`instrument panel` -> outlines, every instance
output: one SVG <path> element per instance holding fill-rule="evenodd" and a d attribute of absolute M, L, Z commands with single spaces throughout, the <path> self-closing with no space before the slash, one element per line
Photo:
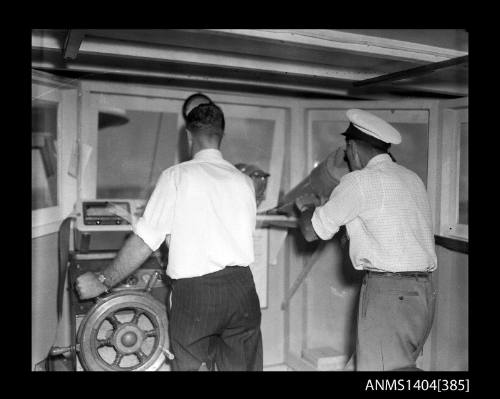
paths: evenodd
<path fill-rule="evenodd" d="M 93 232 L 120 231 L 131 231 L 133 226 L 138 218 L 142 215 L 145 204 L 145 200 L 127 199 L 92 199 L 78 201 L 76 208 L 76 229 L 80 231 Z"/>
<path fill-rule="evenodd" d="M 128 236 L 132 233 L 133 227 L 137 220 L 142 214 L 144 209 L 145 201 L 141 200 L 125 199 L 93 199 L 89 200 L 82 200 L 77 203 L 75 212 L 76 218 L 74 232 L 74 248 L 81 253 L 86 253 L 100 251 L 118 251 L 123 245 Z"/>
<path fill-rule="evenodd" d="M 130 221 L 125 217 L 118 214 L 119 213 L 113 211 L 113 207 L 118 207 L 123 210 L 124 213 L 131 214 L 130 203 L 122 201 L 111 202 L 107 201 L 101 201 L 97 202 L 86 202 L 82 203 L 82 213 L 84 225 L 131 225 Z"/>

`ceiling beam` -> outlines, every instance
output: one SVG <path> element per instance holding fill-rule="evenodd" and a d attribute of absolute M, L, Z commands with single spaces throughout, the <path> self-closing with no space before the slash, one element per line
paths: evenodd
<path fill-rule="evenodd" d="M 325 78 L 353 81 L 368 79 L 378 75 L 372 72 L 361 72 L 348 68 L 328 66 L 323 64 L 312 64 L 303 62 L 230 53 L 207 51 L 185 47 L 167 46 L 99 39 L 87 37 L 80 47 L 79 53 L 84 54 L 119 57 L 191 64 L 191 65 L 228 68 L 235 70 L 279 73 L 294 76 L 299 76 Z M 32 48 L 41 48 L 45 50 L 60 50 L 60 45 L 57 39 L 45 36 L 39 36 L 32 34 Z"/>
<path fill-rule="evenodd" d="M 384 82 L 385 83 L 405 79 L 412 78 L 430 73 L 440 69 L 442 69 L 466 63 L 468 62 L 468 55 L 459 57 L 448 60 L 421 66 L 380 76 L 359 81 L 353 82 L 353 86 L 358 87 L 377 84 Z"/>
<path fill-rule="evenodd" d="M 289 60 L 220 51 L 205 51 L 172 45 L 166 46 L 158 44 L 145 44 L 109 39 L 99 39 L 93 37 L 87 29 L 77 51 L 79 55 L 85 54 L 102 56 L 103 62 L 95 65 L 87 61 L 78 63 L 70 58 L 65 64 L 58 61 L 49 62 L 50 55 L 43 56 L 43 52 L 50 52 L 55 56 L 62 53 L 70 35 L 64 36 L 66 32 L 32 31 L 32 48 L 42 50 L 42 58 L 39 63 L 31 62 L 34 67 L 44 67 L 55 70 L 59 69 L 78 70 L 94 73 L 106 73 L 127 74 L 172 79 L 186 79 L 194 81 L 248 85 L 255 85 L 263 87 L 273 87 L 285 90 L 298 90 L 306 92 L 361 97 L 369 94 L 363 90 L 371 87 L 380 89 L 383 85 L 368 86 L 355 88 L 349 81 L 360 81 L 380 77 L 377 73 L 334 67 L 318 63 L 314 64 L 293 60 Z M 144 68 L 116 65 L 106 65 L 105 56 L 125 60 L 148 60 L 168 63 L 187 64 L 198 66 L 231 69 L 237 71 L 257 73 L 279 73 L 290 77 L 289 81 L 276 84 L 270 80 L 259 82 L 258 77 L 250 78 L 227 78 L 210 76 L 210 72 L 203 73 L 173 73 L 149 70 L 148 63 L 144 62 Z M 453 84 L 448 87 L 432 84 L 401 82 L 401 86 L 397 84 L 387 85 L 392 90 L 399 88 L 403 91 L 409 89 L 460 96 L 468 90 L 463 84 L 457 89 Z M 331 34 L 338 31 L 306 30 L 290 30 L 299 44 L 288 43 L 292 45 L 310 47 L 311 41 L 321 40 L 328 43 L 333 52 L 332 41 L 323 37 L 332 38 Z M 303 82 L 295 83 L 294 75 L 309 78 L 332 78 L 332 86 L 342 83 L 342 87 L 327 87 Z M 257 32 L 255 38 L 265 34 L 276 39 L 276 30 L 253 30 L 249 32 Z M 417 48 L 413 48 L 416 55 L 423 55 Z M 399 42 L 418 46 L 421 50 L 423 46 L 413 43 Z M 375 42 L 364 42 L 369 48 Z M 302 39 L 307 40 L 309 44 L 300 43 Z M 233 30 L 207 30 L 211 32 Z M 376 96 L 384 94 L 377 92 L 372 94 Z M 234 30 L 240 33 L 248 30 Z M 306 36 L 303 31 L 310 32 Z M 371 36 L 372 40 L 379 39 Z M 343 87 L 348 84 L 350 88 Z"/>
<path fill-rule="evenodd" d="M 70 60 L 76 59 L 79 50 L 83 40 L 85 36 L 85 30 L 71 29 L 67 34 L 63 48 L 63 58 L 66 59 L 72 59 Z"/>
<path fill-rule="evenodd" d="M 457 85 L 445 84 L 409 84 L 400 87 L 400 88 L 395 90 L 399 92 L 411 91 L 432 93 L 451 96 L 464 97 L 468 96 L 468 86 L 464 84 Z M 399 86 L 393 85 L 386 90 L 393 90 Z"/>
<path fill-rule="evenodd" d="M 306 29 L 224 29 L 205 29 L 208 31 L 222 35 L 250 38 L 261 40 L 280 42 L 287 44 L 326 50 L 335 50 L 382 58 L 406 61 L 427 62 L 438 62 L 466 55 L 467 52 L 417 43 L 385 38 L 351 33 L 334 30 Z"/>
<path fill-rule="evenodd" d="M 368 97 L 372 96 L 379 97 L 388 93 L 398 93 L 399 97 L 407 95 L 412 96 L 412 94 L 405 94 L 413 92 L 418 93 L 423 96 L 427 93 L 430 97 L 434 94 L 447 96 L 464 97 L 468 96 L 468 88 L 467 84 L 462 84 L 446 82 L 438 83 L 424 83 L 390 84 L 382 84 L 373 86 L 357 87 L 352 87 L 348 90 L 348 94 L 352 96 L 359 96 Z"/>
<path fill-rule="evenodd" d="M 180 74 L 164 72 L 157 72 L 128 68 L 117 68 L 98 66 L 82 65 L 77 63 L 73 63 L 63 68 L 58 67 L 50 62 L 42 62 L 32 61 L 32 67 L 46 70 L 57 71 L 71 71 L 89 73 L 84 79 L 90 79 L 92 75 L 107 74 L 123 75 L 150 78 L 159 78 L 177 80 L 187 80 L 202 83 L 228 84 L 262 88 L 300 92 L 314 94 L 320 94 L 338 96 L 363 98 L 363 95 L 353 96 L 349 95 L 347 89 L 330 88 L 324 87 L 310 86 L 302 84 L 292 84 L 274 83 L 258 80 L 247 80 L 227 78 L 217 78 L 212 76 L 188 74 Z"/>

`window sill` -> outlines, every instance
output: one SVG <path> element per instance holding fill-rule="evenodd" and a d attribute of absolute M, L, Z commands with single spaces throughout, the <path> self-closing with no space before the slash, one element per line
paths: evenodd
<path fill-rule="evenodd" d="M 441 246 L 450 250 L 462 253 L 468 254 L 468 240 L 457 238 L 435 235 L 435 244 Z"/>
<path fill-rule="evenodd" d="M 46 235 L 53 234 L 58 232 L 61 221 L 58 220 L 53 222 L 37 226 L 32 226 L 32 239 L 41 237 Z"/>

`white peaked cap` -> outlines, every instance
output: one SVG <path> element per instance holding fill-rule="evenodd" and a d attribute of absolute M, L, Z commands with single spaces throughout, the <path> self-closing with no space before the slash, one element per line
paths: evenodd
<path fill-rule="evenodd" d="M 364 133 L 386 143 L 393 144 L 398 144 L 402 142 L 401 134 L 390 124 L 381 118 L 367 111 L 359 109 L 349 109 L 346 113 L 348 119 L 355 127 Z"/>

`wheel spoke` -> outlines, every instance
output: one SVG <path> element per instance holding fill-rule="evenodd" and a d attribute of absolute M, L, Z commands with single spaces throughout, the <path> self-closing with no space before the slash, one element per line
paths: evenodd
<path fill-rule="evenodd" d="M 100 348 L 104 346 L 112 346 L 111 339 L 109 338 L 105 338 L 107 339 L 98 339 L 97 342 L 97 348 Z"/>
<path fill-rule="evenodd" d="M 146 355 L 142 350 L 138 350 L 140 351 L 135 352 L 135 354 L 137 357 L 140 363 L 143 363 L 145 360 L 147 356 Z"/>
<path fill-rule="evenodd" d="M 124 356 L 124 355 L 117 352 L 116 356 L 113 363 L 113 366 L 119 366 L 119 364 Z"/>
<path fill-rule="evenodd" d="M 119 324 L 121 324 L 119 320 L 116 318 L 115 314 L 111 314 L 106 318 L 112 325 L 113 329 L 116 329 Z"/>
<path fill-rule="evenodd" d="M 141 310 L 136 308 L 135 313 L 131 322 L 135 324 L 137 324 L 140 317 L 144 312 Z"/>
<path fill-rule="evenodd" d="M 155 329 L 147 331 L 145 333 L 146 338 L 147 337 L 156 337 L 157 335 L 157 330 Z"/>

